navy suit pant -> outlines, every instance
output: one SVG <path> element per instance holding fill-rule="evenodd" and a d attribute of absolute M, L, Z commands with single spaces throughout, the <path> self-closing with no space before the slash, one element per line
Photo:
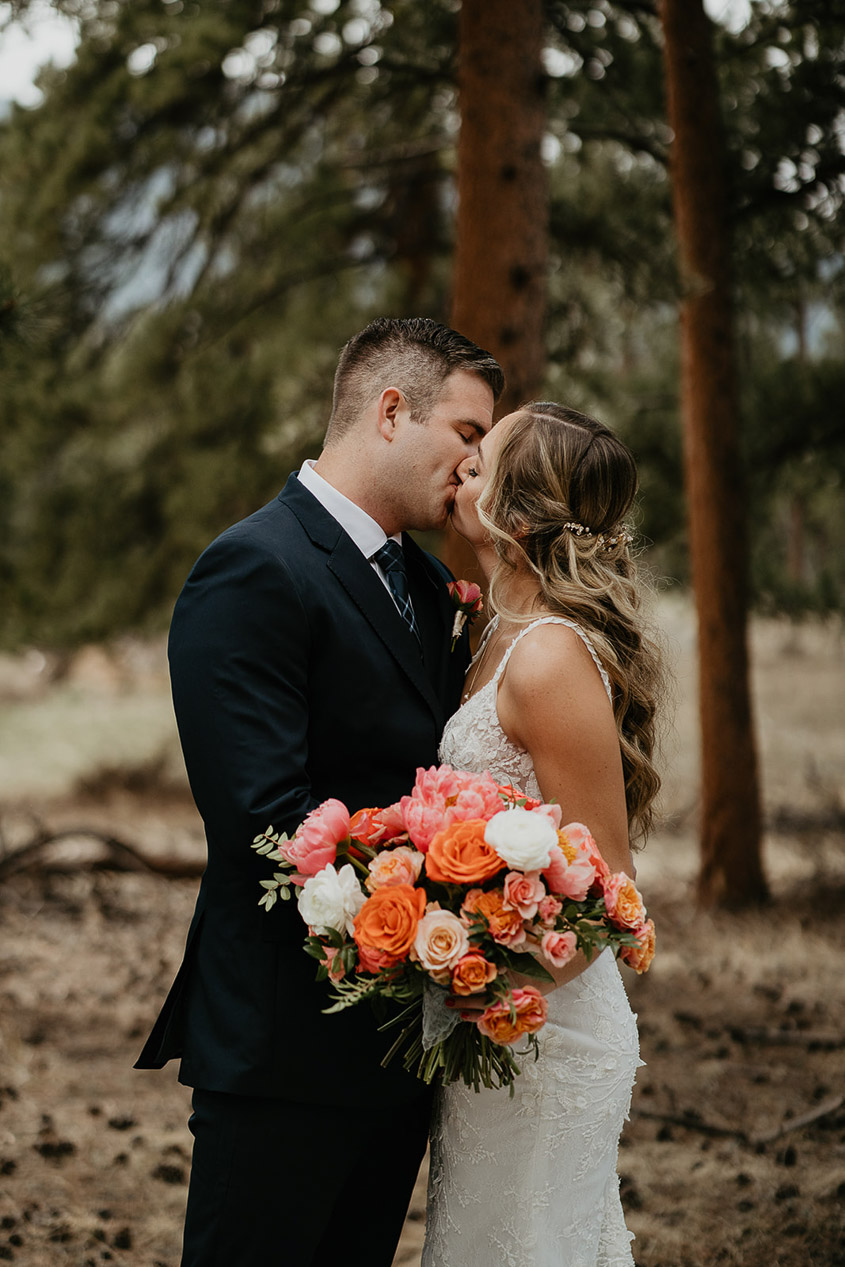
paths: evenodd
<path fill-rule="evenodd" d="M 189 1126 L 195 1139 L 185 1227 L 182 1267 L 337 1267 L 344 1263 L 365 1263 L 370 1267 L 391 1267 L 427 1139 L 432 1094 L 420 1084 L 421 1094 L 407 1105 L 382 1109 L 376 1102 L 351 1109 L 299 1103 L 275 1098 L 252 1097 L 195 1089 Z"/>

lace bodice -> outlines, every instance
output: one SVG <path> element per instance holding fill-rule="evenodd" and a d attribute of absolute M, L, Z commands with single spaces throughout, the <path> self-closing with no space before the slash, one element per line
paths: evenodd
<path fill-rule="evenodd" d="M 511 1098 L 501 1090 L 472 1091 L 459 1082 L 439 1091 L 433 1120 L 426 1238 L 421 1267 L 604 1267 L 633 1267 L 629 1233 L 625 1226 L 616 1171 L 618 1139 L 629 1105 L 635 1069 L 639 1063 L 636 1025 L 615 960 L 607 951 L 571 982 L 551 991 L 548 1020 L 539 1035 L 539 1060 L 526 1059 Z M 497 711 L 498 686 L 515 643 L 541 623 L 563 623 L 584 640 L 612 700 L 610 683 L 584 631 L 564 617 L 542 617 L 521 631 L 507 649 L 491 681 L 469 698 L 449 721 L 442 737 L 440 757 L 457 768 L 481 773 L 488 769 L 498 781 L 514 784 L 533 797 L 541 795 L 529 753 L 512 743 L 500 728 Z"/>
<path fill-rule="evenodd" d="M 498 686 L 512 652 L 517 643 L 541 624 L 561 624 L 573 630 L 584 643 L 598 669 L 609 698 L 613 699 L 610 681 L 588 637 L 576 622 L 561 616 L 543 616 L 527 625 L 511 642 L 497 667 L 493 678 L 465 702 L 446 724 L 440 744 L 440 760 L 455 767 L 478 773 L 488 769 L 497 781 L 514 785 L 530 796 L 539 797 L 540 793 L 529 752 L 510 741 L 500 726 L 497 709 Z M 488 637 L 496 627 L 498 618 L 494 616 L 471 663 L 476 664 L 483 654 Z"/>

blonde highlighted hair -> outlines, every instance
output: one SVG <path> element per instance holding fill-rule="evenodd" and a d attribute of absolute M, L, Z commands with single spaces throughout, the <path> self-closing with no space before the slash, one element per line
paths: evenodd
<path fill-rule="evenodd" d="M 609 677 L 622 758 L 631 842 L 644 840 L 652 826 L 654 801 L 661 782 L 654 764 L 656 703 L 662 680 L 661 658 L 656 644 L 645 630 L 641 607 L 643 586 L 629 548 L 631 539 L 624 523 L 637 491 L 637 471 L 632 453 L 609 428 L 578 411 L 549 402 L 532 402 L 521 407 L 496 455 L 490 475 L 478 504 L 478 514 L 493 540 L 498 555 L 488 594 L 490 607 L 512 620 L 527 623 L 537 615 L 512 612 L 507 605 L 508 578 L 526 562 L 539 581 L 540 595 L 536 608 L 567 616 L 585 630 Z"/>

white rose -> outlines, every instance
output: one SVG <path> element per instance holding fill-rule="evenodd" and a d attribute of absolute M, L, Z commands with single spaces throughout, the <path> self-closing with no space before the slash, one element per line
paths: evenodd
<path fill-rule="evenodd" d="M 495 814 L 488 822 L 485 831 L 485 840 L 510 867 L 526 872 L 542 870 L 550 864 L 551 851 L 558 843 L 557 833 L 549 815 L 540 811 L 530 811 L 520 807 L 513 807 Z"/>
<path fill-rule="evenodd" d="M 411 954 L 412 958 L 419 961 L 423 968 L 439 981 L 448 981 L 451 968 L 469 950 L 469 938 L 466 928 L 457 916 L 446 910 L 432 909 L 419 922 Z"/>
<path fill-rule="evenodd" d="M 308 878 L 299 893 L 298 906 L 302 918 L 318 935 L 327 933 L 330 928 L 351 935 L 354 925 L 354 919 L 367 897 L 362 891 L 353 867 L 347 863 L 338 872 L 330 863 L 314 876 Z"/>

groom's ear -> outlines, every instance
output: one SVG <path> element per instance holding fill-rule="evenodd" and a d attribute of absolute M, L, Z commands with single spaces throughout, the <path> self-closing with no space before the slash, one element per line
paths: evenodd
<path fill-rule="evenodd" d="M 403 411 L 408 411 L 407 401 L 400 389 L 389 387 L 383 390 L 377 402 L 377 419 L 379 431 L 384 439 L 390 442 L 395 438 L 399 418 Z"/>

